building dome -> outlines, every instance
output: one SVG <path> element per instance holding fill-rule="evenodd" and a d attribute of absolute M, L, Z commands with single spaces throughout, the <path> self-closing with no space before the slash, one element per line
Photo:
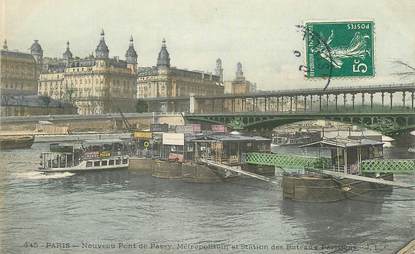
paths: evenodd
<path fill-rule="evenodd" d="M 162 47 L 158 55 L 157 63 L 157 67 L 170 67 L 170 59 L 169 54 L 166 47 L 166 41 L 164 38 L 162 42 Z"/>
<path fill-rule="evenodd" d="M 138 58 L 135 48 L 134 50 L 133 38 L 131 35 L 129 47 L 125 54 L 126 60 L 128 64 L 137 64 L 137 56 Z"/>
<path fill-rule="evenodd" d="M 65 52 L 63 54 L 63 58 L 66 60 L 72 59 L 73 57 L 73 56 L 70 50 L 69 45 L 69 40 L 67 43 L 67 47 Z"/>
<path fill-rule="evenodd" d="M 96 58 L 108 58 L 109 56 L 109 51 L 108 47 L 105 42 L 104 35 L 104 30 L 102 30 L 101 34 L 101 38 L 99 43 L 95 50 Z"/>
<path fill-rule="evenodd" d="M 34 55 L 42 55 L 43 57 L 43 51 L 41 46 L 38 42 L 38 40 L 34 40 L 34 43 L 31 45 L 30 50 L 31 54 Z"/>

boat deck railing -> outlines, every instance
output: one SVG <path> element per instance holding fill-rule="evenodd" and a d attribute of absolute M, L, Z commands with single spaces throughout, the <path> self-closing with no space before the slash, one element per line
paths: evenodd
<path fill-rule="evenodd" d="M 41 165 L 43 169 L 58 168 L 66 168 L 75 166 L 79 165 L 80 161 L 80 158 L 76 156 L 72 153 L 66 152 L 68 153 L 54 152 L 42 152 L 41 155 Z"/>

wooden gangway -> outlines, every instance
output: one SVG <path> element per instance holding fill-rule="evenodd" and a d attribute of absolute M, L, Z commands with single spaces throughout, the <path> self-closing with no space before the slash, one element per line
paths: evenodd
<path fill-rule="evenodd" d="M 327 170 L 312 170 L 318 172 L 338 178 L 347 178 L 349 179 L 362 181 L 380 184 L 398 187 L 405 188 L 414 188 L 415 186 L 400 182 L 394 181 L 390 181 L 378 178 L 367 177 L 363 176 L 349 174 Z"/>
<path fill-rule="evenodd" d="M 316 172 L 331 176 L 335 178 L 346 178 L 354 180 L 362 181 L 392 186 L 404 188 L 414 189 L 415 186 L 400 182 L 396 181 L 390 181 L 382 179 L 349 174 L 327 170 L 315 169 L 307 168 L 307 170 Z M 279 184 L 270 178 L 257 174 L 240 169 L 240 167 L 234 167 L 227 165 L 222 164 L 211 160 L 201 159 L 199 161 L 209 166 L 215 167 L 244 175 L 274 184 Z"/>
<path fill-rule="evenodd" d="M 398 251 L 396 254 L 411 254 L 415 253 L 415 239 L 411 241 Z"/>
<path fill-rule="evenodd" d="M 234 167 L 227 165 L 222 164 L 211 160 L 201 159 L 199 161 L 209 166 L 226 170 L 244 175 L 264 181 L 275 184 L 279 184 L 270 178 L 257 174 L 240 169 L 240 167 Z"/>

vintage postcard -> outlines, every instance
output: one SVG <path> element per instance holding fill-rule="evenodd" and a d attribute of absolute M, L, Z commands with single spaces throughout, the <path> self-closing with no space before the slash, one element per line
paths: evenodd
<path fill-rule="evenodd" d="M 153 0 L 0 0 L 0 254 L 28 253 L 32 254 L 67 253 L 194 253 L 365 254 L 415 254 L 415 1 L 359 0 L 340 1 L 237 0 Z"/>

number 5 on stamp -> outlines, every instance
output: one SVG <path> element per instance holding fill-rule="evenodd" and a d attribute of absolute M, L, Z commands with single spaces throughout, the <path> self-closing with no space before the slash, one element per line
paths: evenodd
<path fill-rule="evenodd" d="M 307 78 L 320 77 L 370 77 L 374 76 L 374 35 L 373 30 L 374 26 L 374 22 L 370 21 L 353 21 L 349 22 L 306 22 L 305 27 L 306 56 Z"/>

